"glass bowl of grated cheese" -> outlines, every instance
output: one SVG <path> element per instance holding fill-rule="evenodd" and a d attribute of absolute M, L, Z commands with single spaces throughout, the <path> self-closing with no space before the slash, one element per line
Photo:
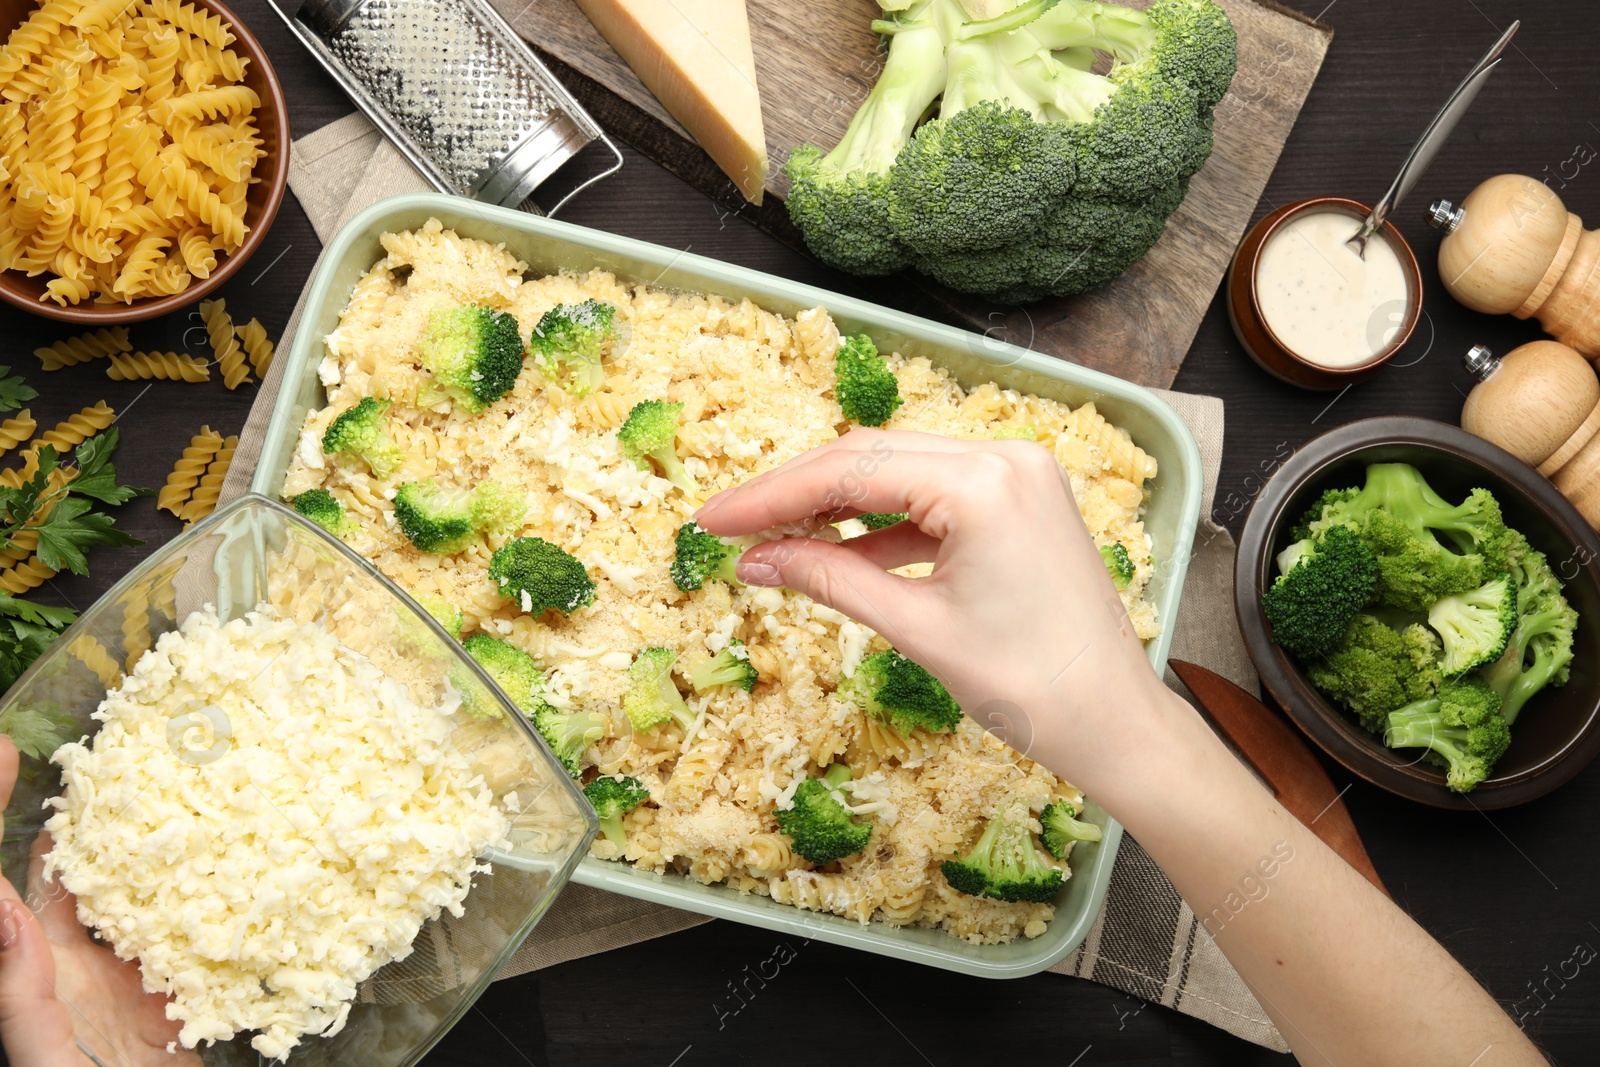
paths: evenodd
<path fill-rule="evenodd" d="M 163 546 L 106 594 L 28 670 L 0 705 L 0 730 L 25 740 L 22 770 L 6 813 L 0 866 L 35 911 L 74 892 L 79 920 L 123 958 L 137 958 L 146 990 L 169 996 L 168 1015 L 182 1024 L 177 1051 L 194 1046 L 204 1063 L 412 1066 L 444 1035 L 515 953 L 564 886 L 598 828 L 591 808 L 534 731 L 441 624 L 393 583 L 322 530 L 265 497 L 247 495 Z M 105 1063 L 119 1060 L 92 1018 L 79 1024 L 78 1043 Z"/>

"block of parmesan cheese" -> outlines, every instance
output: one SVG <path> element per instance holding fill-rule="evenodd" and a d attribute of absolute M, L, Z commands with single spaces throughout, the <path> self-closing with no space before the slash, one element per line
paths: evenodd
<path fill-rule="evenodd" d="M 582 10 L 672 116 L 680 122 L 751 202 L 760 205 L 769 168 L 745 0 L 576 0 Z"/>

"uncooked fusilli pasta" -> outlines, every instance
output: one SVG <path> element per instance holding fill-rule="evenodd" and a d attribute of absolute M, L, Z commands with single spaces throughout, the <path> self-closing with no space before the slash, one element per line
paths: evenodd
<path fill-rule="evenodd" d="M 225 385 L 232 390 L 249 381 L 249 368 L 244 350 L 235 334 L 233 323 L 227 312 L 224 299 L 201 301 L 199 311 L 214 355 L 221 371 Z"/>
<path fill-rule="evenodd" d="M 37 421 L 31 417 L 31 409 L 24 408 L 0 423 L 0 455 L 10 451 L 29 438 L 37 428 Z"/>
<path fill-rule="evenodd" d="M 248 358 L 252 369 L 258 379 L 264 379 L 269 368 L 274 354 L 274 344 L 269 339 L 265 328 L 258 319 L 252 318 L 244 326 L 235 328 L 236 335 Z"/>
<path fill-rule="evenodd" d="M 187 353 L 153 351 L 122 353 L 111 356 L 107 376 L 113 380 L 124 381 L 157 379 L 195 383 L 210 380 L 210 370 L 205 362 Z"/>
<path fill-rule="evenodd" d="M 41 585 L 56 575 L 56 571 L 40 564 L 37 556 L 33 556 L 11 568 L 0 571 L 0 588 L 14 595 L 21 595 Z"/>
<path fill-rule="evenodd" d="M 105 646 L 89 634 L 81 634 L 68 645 L 68 653 L 89 668 L 107 689 L 114 687 L 122 677 L 122 670 Z"/>
<path fill-rule="evenodd" d="M 104 401 L 100 401 L 61 421 L 56 427 L 40 436 L 38 443 L 52 445 L 59 452 L 65 452 L 109 426 L 115 420 L 116 412 Z"/>
<path fill-rule="evenodd" d="M 187 524 L 192 523 L 209 515 L 216 507 L 222 485 L 230 466 L 239 439 L 235 434 L 226 438 L 194 490 L 188 502 L 179 513 L 179 518 Z"/>
<path fill-rule="evenodd" d="M 192 437 L 158 495 L 157 509 L 166 510 L 180 517 L 182 508 L 201 479 L 209 465 L 223 445 L 223 435 L 203 425 L 200 432 Z"/>

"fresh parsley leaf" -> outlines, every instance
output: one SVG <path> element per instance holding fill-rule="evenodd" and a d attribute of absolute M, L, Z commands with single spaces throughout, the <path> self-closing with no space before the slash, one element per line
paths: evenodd
<path fill-rule="evenodd" d="M 135 545 L 143 543 L 115 527 L 110 516 L 91 511 L 89 501 L 69 496 L 57 502 L 44 521 L 30 528 L 37 530 L 39 538 L 35 552 L 41 564 L 55 570 L 66 569 L 81 575 L 88 573 L 84 549 L 98 545 Z"/>
<path fill-rule="evenodd" d="M 28 623 L 58 631 L 63 630 L 77 619 L 77 612 L 71 609 L 36 604 L 28 600 L 16 597 L 4 591 L 0 591 L 0 616 L 18 619 Z"/>
<path fill-rule="evenodd" d="M 154 490 L 117 485 L 114 469 L 110 461 L 111 454 L 117 446 L 119 438 L 119 428 L 111 427 L 104 432 L 89 438 L 77 447 L 73 454 L 80 471 L 68 486 L 72 493 L 93 498 L 109 504 L 119 505 L 136 496 L 150 495 Z"/>
<path fill-rule="evenodd" d="M 56 749 L 79 736 L 77 722 L 56 703 L 50 702 L 30 705 L 16 704 L 0 712 L 0 732 L 9 736 L 20 752 L 42 761 L 47 760 Z"/>
<path fill-rule="evenodd" d="M 30 387 L 19 377 L 10 377 L 10 367 L 0 366 L 0 412 L 7 412 L 15 410 L 38 396 L 37 391 Z"/>
<path fill-rule="evenodd" d="M 42 445 L 37 456 L 38 468 L 32 478 L 6 497 L 9 525 L 17 526 L 25 524 L 38 508 L 39 501 L 49 489 L 49 477 L 59 465 L 59 456 L 52 445 Z"/>

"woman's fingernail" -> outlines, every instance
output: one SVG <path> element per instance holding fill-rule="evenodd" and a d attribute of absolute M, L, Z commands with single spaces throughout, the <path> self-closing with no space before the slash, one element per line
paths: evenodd
<path fill-rule="evenodd" d="M 721 508 L 723 503 L 723 496 L 719 494 L 702 504 L 694 513 L 694 518 L 698 520 L 713 513 Z"/>
<path fill-rule="evenodd" d="M 22 917 L 18 914 L 16 904 L 9 900 L 0 901 L 0 952 L 8 951 L 16 944 L 20 931 L 19 927 Z"/>
<path fill-rule="evenodd" d="M 771 563 L 753 561 L 739 563 L 736 569 L 738 578 L 749 586 L 777 586 L 782 584 L 779 568 Z"/>

